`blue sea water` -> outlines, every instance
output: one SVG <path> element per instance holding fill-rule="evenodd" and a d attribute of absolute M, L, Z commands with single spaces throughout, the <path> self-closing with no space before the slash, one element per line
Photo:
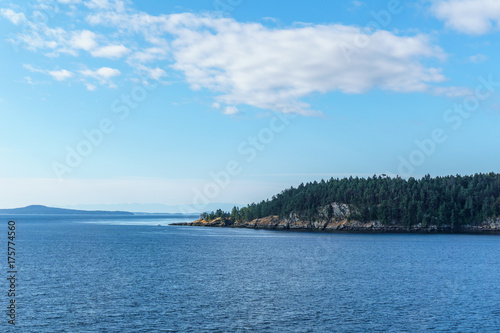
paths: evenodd
<path fill-rule="evenodd" d="M 422 332 L 491 332 L 500 330 L 500 236 L 475 235 L 333 234 L 239 229 L 166 226 L 181 219 L 155 218 L 83 218 L 23 216 L 16 219 L 17 233 L 16 243 L 18 275 L 16 291 L 17 316 L 15 330 L 7 324 L 7 315 L 2 315 L 0 327 L 3 332 L 323 332 Z M 0 243 L 2 249 L 2 275 L 7 276 L 6 259 L 7 218 L 0 218 Z M 1 277 L 0 305 L 4 310 L 8 304 L 6 278 Z"/>

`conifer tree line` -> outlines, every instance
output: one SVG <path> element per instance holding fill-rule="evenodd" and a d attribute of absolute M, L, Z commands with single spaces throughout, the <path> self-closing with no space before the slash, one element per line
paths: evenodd
<path fill-rule="evenodd" d="M 420 179 L 411 178 L 405 179 L 398 177 L 376 176 L 365 178 L 354 177 L 316 181 L 287 189 L 267 200 L 252 204 L 242 208 L 234 207 L 231 212 L 225 212 L 220 209 L 214 212 L 201 214 L 205 220 L 212 220 L 218 217 L 233 222 L 247 221 L 277 214 L 280 218 L 287 217 L 293 212 L 301 218 L 313 221 L 319 219 L 319 210 L 327 205 L 335 202 L 348 204 L 352 211 L 350 219 L 361 221 L 379 220 L 384 224 L 396 223 L 409 226 L 420 223 L 424 226 L 429 225 L 450 225 L 455 226 L 479 224 L 488 218 L 500 217 L 500 174 L 489 173 L 470 176 L 449 176 L 432 178 L 429 174 Z M 330 208 L 327 213 L 330 218 L 332 213 Z"/>

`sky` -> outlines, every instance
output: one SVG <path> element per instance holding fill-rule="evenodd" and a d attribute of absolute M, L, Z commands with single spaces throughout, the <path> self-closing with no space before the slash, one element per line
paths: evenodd
<path fill-rule="evenodd" d="M 341 1 L 186 0 L 182 1 L 76 0 L 36 0 L 15 2 L 0 0 L 0 113 L 2 128 L 0 135 L 0 208 L 13 208 L 32 204 L 85 209 L 128 209 L 153 212 L 192 212 L 260 201 L 298 184 L 333 177 L 387 175 L 405 177 L 438 176 L 500 171 L 500 68 L 495 60 L 500 52 L 500 2 L 495 0 Z"/>

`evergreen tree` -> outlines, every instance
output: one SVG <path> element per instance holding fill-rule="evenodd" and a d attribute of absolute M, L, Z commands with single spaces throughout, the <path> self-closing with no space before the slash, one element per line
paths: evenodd
<path fill-rule="evenodd" d="M 319 212 L 331 203 L 348 204 L 352 213 L 351 218 L 363 221 L 378 220 L 386 224 L 394 222 L 409 226 L 420 223 L 427 225 L 433 224 L 440 225 L 444 224 L 456 226 L 480 223 L 488 218 L 500 217 L 500 175 L 493 173 L 469 176 L 432 177 L 428 175 L 420 179 L 410 178 L 406 180 L 398 177 L 376 176 L 365 178 L 352 177 L 340 179 L 331 178 L 327 181 L 314 182 L 306 184 L 302 183 L 296 188 L 291 187 L 274 196 L 269 200 L 253 203 L 240 209 L 234 206 L 230 214 L 219 209 L 214 212 L 202 214 L 202 218 L 212 220 L 217 217 L 238 221 L 247 221 L 271 215 L 276 215 L 287 218 L 292 212 L 305 219 L 312 220 L 319 219 Z M 328 206 L 326 212 L 328 219 L 333 217 L 333 207 Z"/>

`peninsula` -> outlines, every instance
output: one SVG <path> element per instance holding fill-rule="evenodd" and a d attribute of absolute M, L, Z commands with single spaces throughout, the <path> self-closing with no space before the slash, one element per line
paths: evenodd
<path fill-rule="evenodd" d="M 392 178 L 384 175 L 365 178 L 352 177 L 302 184 L 296 188 L 292 187 L 267 200 L 252 204 L 242 208 L 234 207 L 231 212 L 218 211 L 201 214 L 200 219 L 190 223 L 175 223 L 174 225 L 247 228 L 281 230 L 299 230 L 341 232 L 404 232 L 427 233 L 500 233 L 500 174 L 488 173 L 469 176 L 451 176 L 431 178 L 430 174 L 420 179 L 410 178 L 406 180 L 398 177 Z"/>

